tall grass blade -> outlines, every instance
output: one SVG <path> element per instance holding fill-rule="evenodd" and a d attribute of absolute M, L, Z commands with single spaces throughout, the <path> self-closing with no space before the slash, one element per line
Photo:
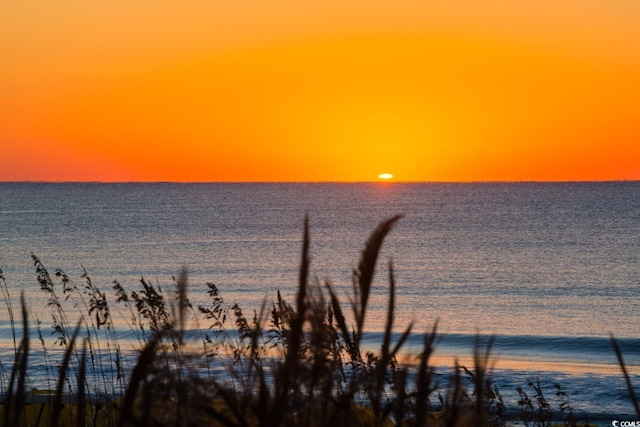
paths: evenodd
<path fill-rule="evenodd" d="M 397 215 L 380 223 L 370 236 L 362 253 L 361 259 L 357 268 L 353 273 L 353 286 L 355 298 L 352 302 L 352 306 L 356 319 L 356 335 L 355 344 L 358 346 L 361 340 L 368 301 L 375 271 L 376 262 L 384 239 L 397 221 L 401 219 L 404 215 Z"/>
<path fill-rule="evenodd" d="M 288 352 L 286 358 L 285 366 L 288 368 L 287 371 L 293 367 L 297 361 L 298 353 L 302 336 L 302 330 L 306 308 L 306 298 L 310 260 L 309 255 L 310 238 L 309 233 L 309 223 L 308 216 L 305 215 L 302 253 L 299 276 L 298 289 L 296 300 L 297 306 L 297 311 L 294 315 L 291 324 L 291 333 Z"/>
<path fill-rule="evenodd" d="M 309 229 L 309 220 L 308 215 L 305 215 L 303 236 L 303 240 L 301 260 L 296 301 L 296 312 L 292 313 L 289 338 L 286 344 L 286 352 L 284 364 L 281 366 L 279 374 L 276 377 L 276 396 L 271 416 L 277 426 L 287 406 L 287 401 L 290 390 L 291 379 L 295 378 L 299 361 L 298 359 L 303 333 L 303 328 L 307 306 L 307 288 L 310 262 L 309 251 L 310 242 Z"/>
<path fill-rule="evenodd" d="M 626 366 L 624 362 L 621 350 L 617 342 L 613 336 L 611 336 L 611 341 L 624 377 L 625 379 L 629 395 L 633 405 L 637 416 L 640 420 L 640 406 L 636 395 L 632 385 L 630 377 L 627 371 Z"/>
<path fill-rule="evenodd" d="M 388 327 L 387 326 L 388 331 L 384 334 L 389 334 L 389 338 L 385 338 L 387 351 L 389 347 L 392 330 L 391 326 L 393 322 L 393 316 L 395 305 L 395 280 L 393 272 L 393 266 L 390 261 L 389 266 L 390 299 L 389 304 L 388 317 L 387 321 Z M 412 320 L 403 333 L 400 337 L 393 349 L 390 353 L 391 357 L 395 357 L 398 352 L 410 335 L 411 331 L 413 327 L 414 321 Z"/>
<path fill-rule="evenodd" d="M 475 394 L 474 417 L 474 422 L 477 427 L 483 426 L 486 422 L 487 416 L 485 409 L 487 405 L 485 399 L 486 399 L 485 392 L 490 390 L 490 377 L 492 369 L 490 365 L 490 354 L 495 338 L 493 335 L 482 350 L 479 336 L 476 336 L 474 355 L 474 369 L 473 378 Z"/>
<path fill-rule="evenodd" d="M 342 311 L 339 300 L 337 296 L 334 292 L 329 283 L 325 283 L 331 299 L 331 304 L 335 319 L 337 323 L 350 355 L 354 358 L 355 348 L 348 329 L 346 325 L 345 317 Z"/>
<path fill-rule="evenodd" d="M 86 374 L 86 364 L 87 342 L 87 338 L 83 342 L 79 370 L 77 380 L 77 396 L 76 400 L 77 410 L 77 416 L 76 427 L 85 427 L 86 423 L 86 398 L 85 394 Z"/>
<path fill-rule="evenodd" d="M 15 362 L 11 374 L 7 393 L 4 404 L 4 426 L 18 426 L 22 417 L 26 396 L 24 387 L 26 382 L 27 368 L 29 352 L 29 338 L 28 315 L 24 298 L 24 294 L 22 291 L 21 296 L 21 305 L 23 317 L 23 336 L 15 358 Z M 17 386 L 14 386 L 17 379 Z"/>
<path fill-rule="evenodd" d="M 62 407 L 61 403 L 64 392 L 64 386 L 69 366 L 72 353 L 75 345 L 75 341 L 78 335 L 82 322 L 81 318 L 74 330 L 64 355 L 60 368 L 58 381 L 54 397 L 52 427 L 57 427 Z"/>
<path fill-rule="evenodd" d="M 382 353 L 383 357 L 388 357 L 392 331 L 394 317 L 395 297 L 395 280 L 393 272 L 393 265 L 391 261 L 390 261 L 388 266 L 389 270 L 389 299 L 387 313 L 387 320 L 386 322 L 382 348 Z"/>
<path fill-rule="evenodd" d="M 2 294 L 5 306 L 8 312 L 12 335 L 13 340 L 14 354 L 17 354 L 18 350 L 17 340 L 15 326 L 15 322 L 11 300 L 8 288 L 3 273 L 2 269 L 0 269 L 0 289 L 2 290 Z"/>
<path fill-rule="evenodd" d="M 435 340 L 437 329 L 437 323 L 436 321 L 430 334 L 425 333 L 423 343 L 423 351 L 420 356 L 420 361 L 418 370 L 418 374 L 416 378 L 416 412 L 417 426 L 422 426 L 426 425 L 428 413 L 430 408 L 429 397 L 432 391 L 431 385 L 433 374 L 433 367 L 429 367 L 429 361 L 434 349 L 433 345 Z"/>
<path fill-rule="evenodd" d="M 391 351 L 391 354 L 394 358 L 398 353 L 399 351 L 411 334 L 414 325 L 414 321 L 411 321 L 410 323 L 400 337 Z"/>
<path fill-rule="evenodd" d="M 176 328 L 178 335 L 179 342 L 182 343 L 184 338 L 184 332 L 186 325 L 186 309 L 188 308 L 189 302 L 187 296 L 188 274 L 186 267 L 182 267 L 179 278 L 176 283 L 178 310 L 177 316 L 174 316 L 176 324 Z"/>
<path fill-rule="evenodd" d="M 454 371 L 444 407 L 444 420 L 446 426 L 458 426 L 461 419 L 463 410 L 466 406 L 467 402 L 465 389 L 462 383 L 461 367 L 457 360 L 455 362 Z"/>
<path fill-rule="evenodd" d="M 381 400 L 387 374 L 387 369 L 391 360 L 392 356 L 390 352 L 390 345 L 393 326 L 395 299 L 395 281 L 393 273 L 393 266 L 391 260 L 389 263 L 389 300 L 387 308 L 387 317 L 381 350 L 380 360 L 376 366 L 376 386 L 374 393 L 372 404 L 374 412 L 377 418 L 381 411 Z"/>
<path fill-rule="evenodd" d="M 299 313 L 304 317 L 303 309 L 305 305 L 306 291 L 308 279 L 310 263 L 309 250 L 310 243 L 309 226 L 309 220 L 308 215 L 305 214 L 303 236 L 303 243 L 300 268 L 297 299 L 297 308 Z"/>
<path fill-rule="evenodd" d="M 15 360 L 10 377 L 7 391 L 4 399 L 3 426 L 7 426 L 18 425 L 24 403 L 24 391 L 14 387 L 17 377 L 24 374 L 21 370 L 21 366 L 23 365 L 23 359 L 27 357 L 25 350 L 25 341 L 23 337 L 21 341 L 15 356 Z"/>
<path fill-rule="evenodd" d="M 136 424 L 133 413 L 135 398 L 138 393 L 140 387 L 143 383 L 154 362 L 155 358 L 156 349 L 159 343 L 160 338 L 156 335 L 145 345 L 131 374 L 128 385 L 120 411 L 118 423 L 118 427 L 124 427 L 129 420 L 134 424 Z"/>

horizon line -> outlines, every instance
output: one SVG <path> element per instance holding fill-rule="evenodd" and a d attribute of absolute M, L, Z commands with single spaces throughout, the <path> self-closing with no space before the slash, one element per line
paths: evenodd
<path fill-rule="evenodd" d="M 118 181 L 96 180 L 79 181 L 77 180 L 63 180 L 59 181 L 49 180 L 14 180 L 0 181 L 0 184 L 381 184 L 385 185 L 402 184 L 481 184 L 490 183 L 494 184 L 523 183 L 610 183 L 623 182 L 627 183 L 640 182 L 640 179 L 610 179 L 600 180 L 594 179 L 592 180 L 474 180 L 470 181 L 440 180 L 425 181 L 411 180 L 379 180 L 357 181 L 276 181 L 240 181 L 174 181 L 168 180 L 146 181 Z"/>

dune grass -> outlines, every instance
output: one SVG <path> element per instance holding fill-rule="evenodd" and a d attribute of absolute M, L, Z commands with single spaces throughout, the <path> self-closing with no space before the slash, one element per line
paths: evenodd
<path fill-rule="evenodd" d="M 142 279 L 138 290 L 128 291 L 119 283 L 112 284 L 116 302 L 110 303 L 107 294 L 98 289 L 85 271 L 78 286 L 60 269 L 51 275 L 36 255 L 32 255 L 37 280 L 48 301 L 56 345 L 63 349 L 59 363 L 44 338 L 41 319 L 35 315 L 35 332 L 31 329 L 27 303 L 21 298 L 22 323 L 21 340 L 8 287 L 0 270 L 0 284 L 13 335 L 14 359 L 9 377 L 0 381 L 2 395 L 1 426 L 10 426 L 306 426 L 508 426 L 507 410 L 497 387 L 492 382 L 491 340 L 487 343 L 476 342 L 473 366 L 453 365 L 450 384 L 440 390 L 434 380 L 434 369 L 430 364 L 437 334 L 437 324 L 423 334 L 422 350 L 414 361 L 400 361 L 400 351 L 414 328 L 410 323 L 399 336 L 394 334 L 395 283 L 393 265 L 389 263 L 387 320 L 379 352 L 366 351 L 361 346 L 369 297 L 382 243 L 401 215 L 382 221 L 369 237 L 353 275 L 352 295 L 341 297 L 331 285 L 310 279 L 309 226 L 305 219 L 297 293 L 293 302 L 286 301 L 278 291 L 274 302 L 264 301 L 260 309 L 247 316 L 238 305 L 226 304 L 215 284 L 207 283 L 208 302 L 195 305 L 188 299 L 186 269 L 174 279 L 175 289 L 165 296 L 160 287 Z M 552 411 L 538 383 L 530 382 L 526 389 L 518 388 L 519 425 L 550 426 Z M 29 369 L 32 336 L 37 336 L 46 368 L 49 392 L 30 390 Z M 118 336 L 112 315 L 113 303 L 137 341 L 135 357 L 128 359 Z M 557 385 L 557 396 L 562 397 L 560 425 L 579 425 L 568 395 Z M 617 343 L 612 339 L 632 401 L 640 419 L 638 404 Z M 71 324 L 70 315 L 80 312 L 79 319 Z"/>

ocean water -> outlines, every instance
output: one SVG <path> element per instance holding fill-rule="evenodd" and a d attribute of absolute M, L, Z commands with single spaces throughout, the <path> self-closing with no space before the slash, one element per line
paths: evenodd
<path fill-rule="evenodd" d="M 571 394 L 575 407 L 605 424 L 611 419 L 632 419 L 633 411 L 610 342 L 610 334 L 619 339 L 636 385 L 640 386 L 640 182 L 603 183 L 341 184 L 98 184 L 0 183 L 0 268 L 15 302 L 23 290 L 31 311 L 46 318 L 46 300 L 38 285 L 30 253 L 35 253 L 49 270 L 63 269 L 71 279 L 80 282 L 84 268 L 98 287 L 108 291 L 115 279 L 128 289 L 136 289 L 141 277 L 169 288 L 183 265 L 188 269 L 191 299 L 205 298 L 205 282 L 215 282 L 227 302 L 236 302 L 246 310 L 258 309 L 264 300 L 273 301 L 277 291 L 292 300 L 297 280 L 304 217 L 308 214 L 311 234 L 312 274 L 320 283 L 329 282 L 345 299 L 351 293 L 351 275 L 367 237 L 381 220 L 400 213 L 404 215 L 384 242 L 366 323 L 368 345 L 375 347 L 385 325 L 388 292 L 388 266 L 391 261 L 397 286 L 395 329 L 398 333 L 412 321 L 416 332 L 430 331 L 437 320 L 440 336 L 434 360 L 445 376 L 454 359 L 469 363 L 476 335 L 485 338 L 495 334 L 496 380 L 505 397 L 515 398 L 515 386 L 527 387 L 527 381 L 538 377 L 553 396 L 553 382 L 559 382 Z M 7 310 L 0 308 L 0 341 L 5 347 L 0 356 L 10 354 Z M 421 339 L 417 334 L 407 343 L 407 352 L 418 351 Z"/>

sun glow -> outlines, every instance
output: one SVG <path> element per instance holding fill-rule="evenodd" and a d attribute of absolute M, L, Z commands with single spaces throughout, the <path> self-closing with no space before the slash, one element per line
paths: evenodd
<path fill-rule="evenodd" d="M 384 180 L 389 180 L 393 178 L 393 175 L 390 173 L 382 173 L 378 175 L 378 178 Z"/>

